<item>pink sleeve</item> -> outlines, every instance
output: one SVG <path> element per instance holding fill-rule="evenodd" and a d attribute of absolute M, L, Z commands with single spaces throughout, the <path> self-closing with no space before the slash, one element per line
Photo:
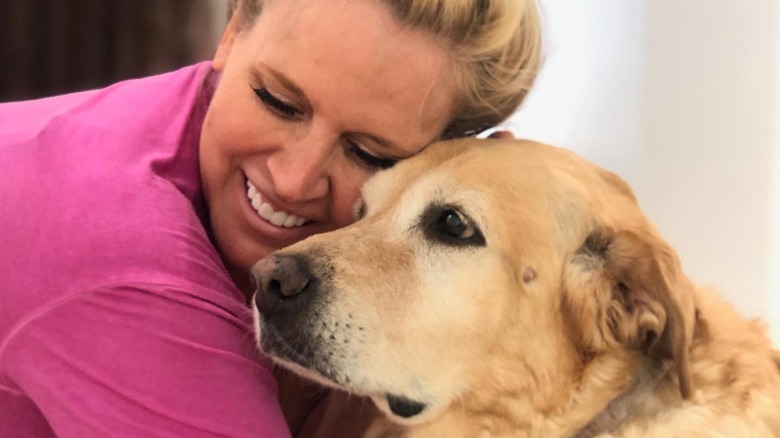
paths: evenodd
<path fill-rule="evenodd" d="M 18 327 L 2 348 L 7 374 L 39 409 L 56 435 L 62 437 L 106 436 L 247 437 L 290 437 L 277 401 L 277 389 L 267 360 L 258 354 L 253 339 L 250 312 L 223 295 L 206 293 L 156 284 L 137 284 L 108 287 L 75 295 L 47 306 Z"/>

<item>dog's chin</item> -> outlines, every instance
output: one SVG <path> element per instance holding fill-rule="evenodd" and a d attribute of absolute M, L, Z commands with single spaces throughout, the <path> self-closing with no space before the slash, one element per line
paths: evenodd
<path fill-rule="evenodd" d="M 261 322 L 259 342 L 262 349 L 275 363 L 288 369 L 298 375 L 322 385 L 357 395 L 369 397 L 386 416 L 398 423 L 404 425 L 412 425 L 419 424 L 429 421 L 437 415 L 442 409 L 429 402 L 420 401 L 410 397 L 379 389 L 383 387 L 375 378 L 365 378 L 355 379 L 327 360 L 330 355 L 323 351 L 324 346 L 300 341 L 303 337 L 298 334 L 292 337 L 299 340 L 296 344 L 288 341 L 284 335 L 271 324 Z M 371 390 L 356 384 L 356 380 L 373 382 Z"/>
<path fill-rule="evenodd" d="M 333 381 L 321 373 L 294 362 L 271 355 L 273 361 L 300 376 L 315 382 L 323 386 L 343 391 L 360 396 L 369 397 L 384 415 L 401 425 L 409 426 L 421 424 L 432 420 L 441 409 L 437 409 L 429 404 L 413 400 L 408 398 L 387 393 L 381 394 L 371 393 L 361 388 L 343 384 Z"/>
<path fill-rule="evenodd" d="M 330 379 L 319 372 L 311 369 L 292 361 L 280 358 L 278 356 L 270 355 L 270 357 L 274 363 L 285 368 L 302 377 L 317 383 L 323 386 L 348 392 L 357 393 L 349 388 Z"/>
<path fill-rule="evenodd" d="M 353 394 L 370 398 L 383 414 L 395 422 L 405 426 L 412 426 L 428 422 L 435 418 L 442 409 L 434 405 L 387 393 L 373 393 L 362 388 L 337 383 L 318 372 L 291 361 L 285 360 L 272 356 L 273 360 L 278 364 L 301 376 L 324 386 L 343 391 Z"/>

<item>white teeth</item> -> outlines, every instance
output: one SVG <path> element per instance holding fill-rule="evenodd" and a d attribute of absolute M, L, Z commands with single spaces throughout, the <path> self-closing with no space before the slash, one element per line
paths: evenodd
<path fill-rule="evenodd" d="M 283 226 L 287 227 L 291 227 L 295 225 L 297 221 L 296 222 L 296 217 L 293 215 L 288 215 L 283 225 Z"/>
<path fill-rule="evenodd" d="M 247 196 L 253 207 L 257 212 L 260 217 L 278 227 L 295 227 L 303 225 L 307 219 L 296 216 L 283 211 L 274 211 L 270 204 L 263 202 L 261 196 L 254 185 L 247 179 Z"/>
<path fill-rule="evenodd" d="M 263 203 L 260 207 L 256 209 L 258 213 L 262 218 L 270 221 L 271 216 L 275 213 L 272 207 L 267 203 Z"/>
<path fill-rule="evenodd" d="M 279 212 L 274 212 L 269 220 L 271 223 L 277 226 L 283 226 L 285 223 L 289 215 L 286 213 L 282 211 L 277 211 Z"/>

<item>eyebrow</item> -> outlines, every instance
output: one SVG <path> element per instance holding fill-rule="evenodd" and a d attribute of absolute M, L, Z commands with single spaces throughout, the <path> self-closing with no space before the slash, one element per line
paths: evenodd
<path fill-rule="evenodd" d="M 384 149 L 387 153 L 391 154 L 393 159 L 405 159 L 411 157 L 407 151 L 391 141 L 375 135 L 361 132 L 350 132 L 352 134 L 366 137 Z M 273 78 L 303 101 L 306 106 L 311 110 L 311 105 L 303 90 L 289 78 L 281 72 L 265 64 L 260 64 L 264 69 L 270 73 Z M 405 156 L 399 156 L 398 151 L 400 151 Z"/>

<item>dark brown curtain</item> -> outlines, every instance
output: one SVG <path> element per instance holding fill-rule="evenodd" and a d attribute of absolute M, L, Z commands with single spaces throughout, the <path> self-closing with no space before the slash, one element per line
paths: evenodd
<path fill-rule="evenodd" d="M 0 0 L 0 102 L 33 98 L 99 87 L 124 79 L 164 72 L 211 57 L 221 29 L 214 29 L 224 25 L 224 14 L 215 0 Z"/>

